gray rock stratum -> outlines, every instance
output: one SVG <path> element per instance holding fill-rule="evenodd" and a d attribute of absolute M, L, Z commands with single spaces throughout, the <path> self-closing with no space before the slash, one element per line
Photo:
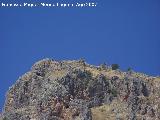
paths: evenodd
<path fill-rule="evenodd" d="M 154 77 L 139 73 L 133 71 L 123 72 L 119 70 L 112 70 L 110 66 L 100 65 L 102 66 L 95 66 L 87 64 L 84 60 L 61 61 L 57 61 L 50 59 L 45 59 L 36 63 L 32 66 L 31 70 L 18 79 L 14 85 L 10 87 L 6 95 L 6 99 L 3 111 L 0 120 L 160 120 L 160 77 Z"/>

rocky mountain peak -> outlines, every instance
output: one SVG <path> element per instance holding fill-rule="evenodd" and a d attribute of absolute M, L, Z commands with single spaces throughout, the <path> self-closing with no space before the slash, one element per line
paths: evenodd
<path fill-rule="evenodd" d="M 93 120 L 141 120 L 160 120 L 160 77 L 154 77 L 132 71 L 124 72 L 118 69 L 116 70 L 112 70 L 111 66 L 102 65 L 98 66 L 91 65 L 87 63 L 82 59 L 78 60 L 58 61 L 51 59 L 43 59 L 33 65 L 30 71 L 26 73 L 18 79 L 14 85 L 9 89 L 6 96 L 6 100 L 3 112 L 0 119 L 3 120 Z"/>

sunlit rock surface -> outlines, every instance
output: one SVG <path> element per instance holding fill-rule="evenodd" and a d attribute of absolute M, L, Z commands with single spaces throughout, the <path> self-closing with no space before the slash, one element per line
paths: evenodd
<path fill-rule="evenodd" d="M 50 59 L 45 59 L 36 63 L 32 66 L 31 70 L 18 79 L 14 85 L 10 87 L 8 91 L 6 96 L 6 100 L 2 114 L 0 120 L 160 120 L 160 77 L 154 77 L 132 71 L 123 72 L 119 70 L 112 70 L 110 66 L 103 66 L 105 65 L 96 66 L 87 64 L 83 59 L 79 60 L 57 61 Z"/>

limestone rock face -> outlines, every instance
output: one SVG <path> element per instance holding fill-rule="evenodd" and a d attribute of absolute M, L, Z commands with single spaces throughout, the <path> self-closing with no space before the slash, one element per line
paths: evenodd
<path fill-rule="evenodd" d="M 103 67 L 99 66 L 95 66 L 87 64 L 84 60 L 61 61 L 57 61 L 50 59 L 45 59 L 36 63 L 32 66 L 31 70 L 18 79 L 14 85 L 9 89 L 6 96 L 6 100 L 2 114 L 0 117 L 0 120 L 160 120 L 160 77 L 153 77 L 131 71 L 127 72 L 123 72 L 119 70 L 112 70 L 110 66 Z"/>

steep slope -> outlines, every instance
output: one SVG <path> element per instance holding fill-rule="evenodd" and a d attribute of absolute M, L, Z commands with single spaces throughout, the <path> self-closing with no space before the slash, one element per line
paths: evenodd
<path fill-rule="evenodd" d="M 87 64 L 84 60 L 62 61 L 57 61 L 50 59 L 45 59 L 36 63 L 32 66 L 31 70 L 18 79 L 16 83 L 11 87 L 7 93 L 6 98 L 6 102 L 4 106 L 4 110 L 1 119 L 4 120 L 93 120 L 149 120 L 160 120 L 160 78 L 156 77 L 153 77 L 131 71 L 125 72 L 118 70 L 112 70 L 110 66 L 95 66 Z"/>

